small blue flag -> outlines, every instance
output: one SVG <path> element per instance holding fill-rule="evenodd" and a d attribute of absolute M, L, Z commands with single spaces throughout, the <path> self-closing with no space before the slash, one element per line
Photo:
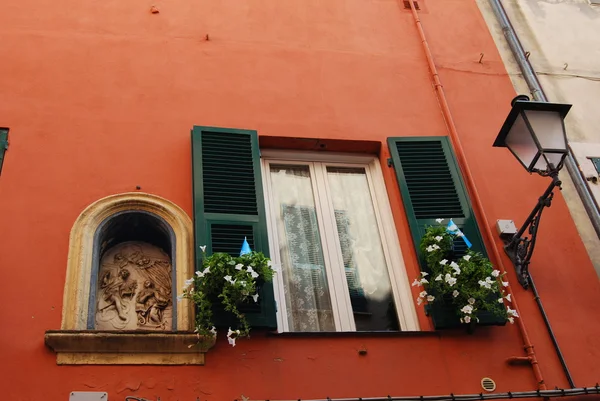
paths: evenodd
<path fill-rule="evenodd" d="M 462 238 L 469 249 L 472 247 L 472 244 L 457 226 L 453 221 L 451 218 L 447 226 L 447 232 L 454 234 Z"/>
<path fill-rule="evenodd" d="M 246 237 L 245 236 L 244 241 L 241 249 L 240 256 L 241 256 L 252 252 Z"/>

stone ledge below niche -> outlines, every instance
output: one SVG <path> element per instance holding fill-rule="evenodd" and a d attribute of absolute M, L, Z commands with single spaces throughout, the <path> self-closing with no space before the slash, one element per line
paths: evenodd
<path fill-rule="evenodd" d="M 57 365 L 111 365 L 115 364 L 128 365 L 204 365 L 206 352 L 215 344 L 215 338 L 207 339 L 202 346 L 196 345 L 199 339 L 194 332 L 169 332 L 125 331 L 119 332 L 86 330 L 82 331 L 74 330 L 50 330 L 45 332 L 45 345 L 57 353 Z"/>

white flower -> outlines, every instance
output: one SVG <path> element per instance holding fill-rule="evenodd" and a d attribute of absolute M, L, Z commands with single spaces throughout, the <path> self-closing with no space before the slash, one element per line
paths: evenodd
<path fill-rule="evenodd" d="M 432 252 L 434 250 L 432 246 L 431 245 L 426 248 L 427 252 Z"/>
<path fill-rule="evenodd" d="M 428 279 L 423 278 L 420 280 L 421 284 L 428 283 L 430 282 L 427 280 Z"/>
<path fill-rule="evenodd" d="M 185 280 L 185 286 L 188 287 L 192 285 L 194 283 L 194 279 L 192 278 Z"/>
<path fill-rule="evenodd" d="M 511 294 L 508 294 L 504 297 L 510 302 L 512 302 L 511 299 Z"/>
<path fill-rule="evenodd" d="M 425 298 L 427 296 L 427 292 L 426 291 L 422 291 L 419 295 L 421 298 Z"/>
<path fill-rule="evenodd" d="M 415 279 L 412 284 L 412 286 L 421 286 L 421 282 L 419 280 Z"/>
<path fill-rule="evenodd" d="M 258 293 L 253 295 L 252 296 L 252 297 L 255 303 L 259 302 L 258 301 L 259 294 Z"/>
<path fill-rule="evenodd" d="M 493 270 L 491 274 L 494 277 L 498 277 L 500 275 L 500 271 L 498 270 Z"/>
<path fill-rule="evenodd" d="M 476 301 L 475 299 L 471 297 L 471 298 L 468 299 L 468 303 L 471 305 L 473 305 Z"/>
<path fill-rule="evenodd" d="M 478 282 L 482 288 L 483 287 L 484 287 L 488 289 L 491 289 L 491 284 L 485 281 L 479 280 Z"/>
<path fill-rule="evenodd" d="M 431 295 L 428 295 L 427 297 L 427 301 L 432 302 L 435 300 L 435 297 Z"/>
<path fill-rule="evenodd" d="M 499 303 L 503 303 L 504 301 L 504 299 L 502 298 L 500 298 L 496 301 Z"/>
<path fill-rule="evenodd" d="M 441 266 L 442 265 L 446 265 L 448 261 L 447 259 L 444 259 L 440 261 Z"/>
<path fill-rule="evenodd" d="M 452 286 L 457 283 L 457 279 L 453 277 L 449 274 L 446 274 L 445 281 L 450 285 L 448 286 Z"/>
<path fill-rule="evenodd" d="M 455 290 L 454 290 L 452 294 L 455 298 L 460 294 L 459 291 Z"/>
<path fill-rule="evenodd" d="M 260 275 L 259 274 L 253 271 L 252 273 L 251 271 L 251 276 L 252 278 L 256 278 Z"/>
<path fill-rule="evenodd" d="M 236 280 L 232 280 L 232 276 L 228 275 L 224 277 L 224 281 L 225 280 L 232 284 L 235 284 Z"/>
<path fill-rule="evenodd" d="M 471 314 L 473 310 L 473 307 L 470 305 L 465 305 L 460 311 L 466 314 Z"/>
<path fill-rule="evenodd" d="M 443 218 L 439 218 L 435 220 L 437 223 L 441 223 L 445 220 Z"/>
<path fill-rule="evenodd" d="M 433 238 L 438 242 L 442 240 L 444 238 L 441 236 L 437 236 Z"/>
<path fill-rule="evenodd" d="M 218 335 L 217 334 L 217 332 L 215 326 L 213 326 L 210 330 L 210 331 L 213 335 L 214 336 Z"/>
<path fill-rule="evenodd" d="M 199 248 L 200 248 L 202 252 L 205 252 L 206 248 L 206 245 L 202 246 L 199 246 Z"/>
<path fill-rule="evenodd" d="M 250 273 L 254 272 L 253 268 L 251 267 L 253 266 L 248 266 L 247 271 Z"/>
<path fill-rule="evenodd" d="M 514 318 L 512 317 L 508 317 L 508 321 L 512 324 L 514 324 Z"/>
<path fill-rule="evenodd" d="M 470 260 L 472 256 L 470 255 L 464 255 L 463 258 L 464 260 L 468 261 Z"/>
<path fill-rule="evenodd" d="M 464 323 L 470 323 L 471 319 L 471 317 L 469 316 L 465 316 L 464 319 Z"/>
<path fill-rule="evenodd" d="M 236 343 L 236 338 L 234 338 L 228 337 L 228 343 L 233 347 L 235 347 Z"/>
<path fill-rule="evenodd" d="M 433 252 L 433 251 L 441 249 L 437 244 L 433 244 L 429 246 L 425 249 L 429 252 Z"/>
<path fill-rule="evenodd" d="M 203 272 L 196 271 L 195 273 L 197 277 L 198 276 L 200 278 L 204 277 L 205 273 Z"/>
<path fill-rule="evenodd" d="M 231 331 L 231 327 L 229 327 L 227 335 L 227 337 L 231 337 L 233 333 L 234 335 L 236 332 L 232 330 Z"/>
<path fill-rule="evenodd" d="M 509 307 L 507 307 L 507 312 L 508 316 L 513 317 L 519 317 L 519 316 L 516 310 Z"/>
<path fill-rule="evenodd" d="M 177 298 L 177 302 L 181 302 L 184 298 L 184 295 L 178 295 Z"/>
<path fill-rule="evenodd" d="M 207 267 L 203 270 L 203 274 L 208 274 L 210 271 L 210 267 L 211 266 Z"/>
<path fill-rule="evenodd" d="M 418 297 L 417 300 L 417 304 L 420 305 L 421 305 L 423 301 L 421 297 Z"/>
<path fill-rule="evenodd" d="M 241 281 L 239 282 L 241 286 L 245 287 L 247 284 L 245 281 Z"/>
<path fill-rule="evenodd" d="M 421 272 L 422 276 L 424 277 L 430 274 L 426 272 Z"/>
<path fill-rule="evenodd" d="M 236 266 L 235 264 L 235 269 L 237 270 L 241 270 L 244 266 L 243 264 L 239 263 Z"/>
<path fill-rule="evenodd" d="M 443 274 L 439 274 L 435 279 L 435 281 L 441 281 L 443 280 L 442 275 Z"/>
<path fill-rule="evenodd" d="M 453 261 L 450 265 L 450 267 L 454 269 L 454 274 L 459 275 L 461 272 L 461 270 L 458 264 L 454 262 Z"/>
<path fill-rule="evenodd" d="M 502 284 L 504 287 L 508 287 L 509 285 L 509 283 L 505 281 L 503 281 Z"/>
<path fill-rule="evenodd" d="M 272 267 L 272 261 L 270 260 L 267 261 L 267 266 L 270 267 Z"/>

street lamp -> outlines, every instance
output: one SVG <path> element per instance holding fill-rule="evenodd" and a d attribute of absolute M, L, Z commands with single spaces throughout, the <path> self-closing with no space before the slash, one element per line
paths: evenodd
<path fill-rule="evenodd" d="M 563 120 L 572 106 L 567 104 L 546 103 L 529 101 L 529 97 L 520 94 L 512 100 L 512 108 L 503 125 L 493 145 L 495 147 L 507 147 L 528 172 L 551 177 L 552 181 L 520 229 L 508 237 L 504 248 L 515 267 L 520 284 L 527 289 L 529 285 L 529 278 L 528 267 L 535 245 L 539 223 L 543 209 L 550 206 L 552 201 L 554 188 L 561 185 L 558 175 L 568 151 L 565 128 Z M 526 229 L 532 237 L 522 237 Z"/>

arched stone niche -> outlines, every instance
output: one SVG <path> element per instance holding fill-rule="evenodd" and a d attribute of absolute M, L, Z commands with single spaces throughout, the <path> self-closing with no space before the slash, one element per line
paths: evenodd
<path fill-rule="evenodd" d="M 204 364 L 204 349 L 187 346 L 199 340 L 193 332 L 194 310 L 187 300 L 177 303 L 176 296 L 184 286 L 184 281 L 193 276 L 193 225 L 186 213 L 172 202 L 151 194 L 136 192 L 109 196 L 92 203 L 79 215 L 71 231 L 63 305 L 61 330 L 46 331 L 45 343 L 58 353 L 57 364 Z M 98 313 L 102 307 L 118 320 L 128 320 L 127 324 L 99 324 Z M 127 314 L 119 318 L 113 294 L 118 294 L 116 301 L 126 300 Z M 141 319 L 140 315 L 157 324 L 133 324 L 132 319 Z"/>

